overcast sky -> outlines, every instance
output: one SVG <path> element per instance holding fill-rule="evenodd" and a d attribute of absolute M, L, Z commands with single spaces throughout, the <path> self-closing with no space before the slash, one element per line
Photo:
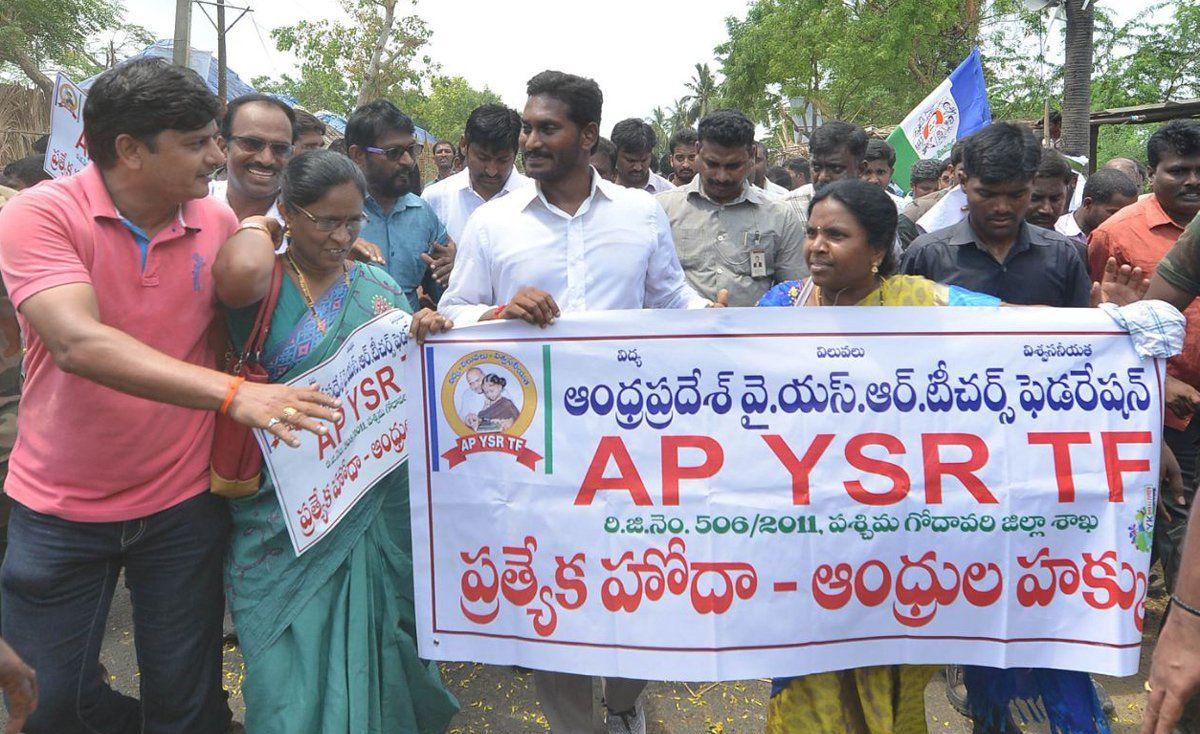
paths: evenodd
<path fill-rule="evenodd" d="M 725 17 L 743 17 L 749 0 L 611 0 L 584 3 L 577 0 L 528 0 L 522 4 L 492 0 L 418 0 L 415 7 L 402 1 L 400 6 L 425 18 L 433 32 L 428 51 L 445 73 L 464 76 L 476 87 L 488 86 L 518 111 L 525 103 L 525 81 L 540 70 L 554 68 L 592 77 L 600 84 L 605 96 L 603 131 L 606 135 L 614 123 L 628 117 L 646 117 L 657 104 L 666 108 L 682 94 L 696 62 L 708 62 L 717 70 L 713 48 L 726 39 Z M 335 0 L 225 0 L 230 5 L 248 5 L 254 10 L 228 34 L 229 66 L 246 80 L 264 73 L 275 76 L 295 68 L 295 59 L 276 50 L 269 33 L 272 28 L 341 14 Z M 170 0 L 125 0 L 126 19 L 149 28 L 158 38 L 173 36 L 175 3 Z M 192 47 L 215 52 L 217 35 L 197 5 L 193 8 Z M 1129 18 L 1151 4 L 1152 0 L 1099 0 L 1123 17 Z"/>

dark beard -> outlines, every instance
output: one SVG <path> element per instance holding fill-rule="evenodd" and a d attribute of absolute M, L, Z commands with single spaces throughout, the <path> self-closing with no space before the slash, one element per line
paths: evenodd
<path fill-rule="evenodd" d="M 407 169 L 383 180 L 376 188 L 379 193 L 387 198 L 399 199 L 412 191 L 412 169 Z"/>

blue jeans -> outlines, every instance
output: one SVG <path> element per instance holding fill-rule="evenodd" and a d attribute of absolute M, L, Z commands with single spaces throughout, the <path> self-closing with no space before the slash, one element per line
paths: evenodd
<path fill-rule="evenodd" d="M 229 519 L 224 500 L 206 493 L 149 516 L 122 522 L 82 523 L 41 514 L 14 502 L 9 521 L 7 554 L 0 572 L 3 636 L 37 673 L 40 705 L 25 727 L 26 734 L 223 734 L 229 726 L 229 714 L 222 688 L 223 567 L 228 543 Z M 131 595 L 141 701 L 117 693 L 102 679 L 98 658 L 115 587 L 122 569 Z"/>

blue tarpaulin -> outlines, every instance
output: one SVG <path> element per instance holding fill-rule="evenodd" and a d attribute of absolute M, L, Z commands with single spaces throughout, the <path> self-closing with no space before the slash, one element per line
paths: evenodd
<path fill-rule="evenodd" d="M 212 53 L 192 48 L 189 54 L 189 67 L 196 71 L 205 81 L 214 94 L 218 92 L 218 63 Z M 226 72 L 226 101 L 230 101 L 240 96 L 257 91 L 228 66 Z M 129 58 L 159 57 L 169 61 L 173 59 L 173 39 L 161 39 Z M 315 116 L 337 131 L 339 136 L 345 134 L 346 118 L 328 111 L 315 112 Z M 426 146 L 436 142 L 436 138 L 423 128 L 416 126 L 414 138 Z M 276 94 L 275 96 L 293 107 L 302 107 L 300 101 L 287 94 Z M 79 87 L 86 91 L 97 77 L 93 76 L 79 83 Z"/>
<path fill-rule="evenodd" d="M 344 136 L 347 121 L 346 118 L 328 111 L 320 111 L 314 114 L 319 119 L 339 134 Z M 436 142 L 437 138 L 427 131 L 419 126 L 415 126 L 414 139 L 423 145 L 431 145 Z"/>
<path fill-rule="evenodd" d="M 196 71 L 205 81 L 215 95 L 219 87 L 218 64 L 212 53 L 192 48 L 189 54 L 189 67 Z M 226 102 L 246 94 L 252 93 L 256 90 L 231 69 L 226 68 Z M 173 39 L 161 39 L 129 58 L 159 57 L 170 61 L 173 57 Z M 78 84 L 83 89 L 87 91 L 97 77 L 93 76 Z"/>

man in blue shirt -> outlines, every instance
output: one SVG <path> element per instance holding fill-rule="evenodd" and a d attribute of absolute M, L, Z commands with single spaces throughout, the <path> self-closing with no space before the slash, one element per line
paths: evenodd
<path fill-rule="evenodd" d="M 420 307 L 418 289 L 436 303 L 448 281 L 454 258 L 455 246 L 442 223 L 429 205 L 410 189 L 419 149 L 412 120 L 388 100 L 376 100 L 358 108 L 347 121 L 345 138 L 348 154 L 364 173 L 369 188 L 363 211 L 368 219 L 359 236 L 382 249 L 388 272 L 402 288 L 414 311 Z"/>

